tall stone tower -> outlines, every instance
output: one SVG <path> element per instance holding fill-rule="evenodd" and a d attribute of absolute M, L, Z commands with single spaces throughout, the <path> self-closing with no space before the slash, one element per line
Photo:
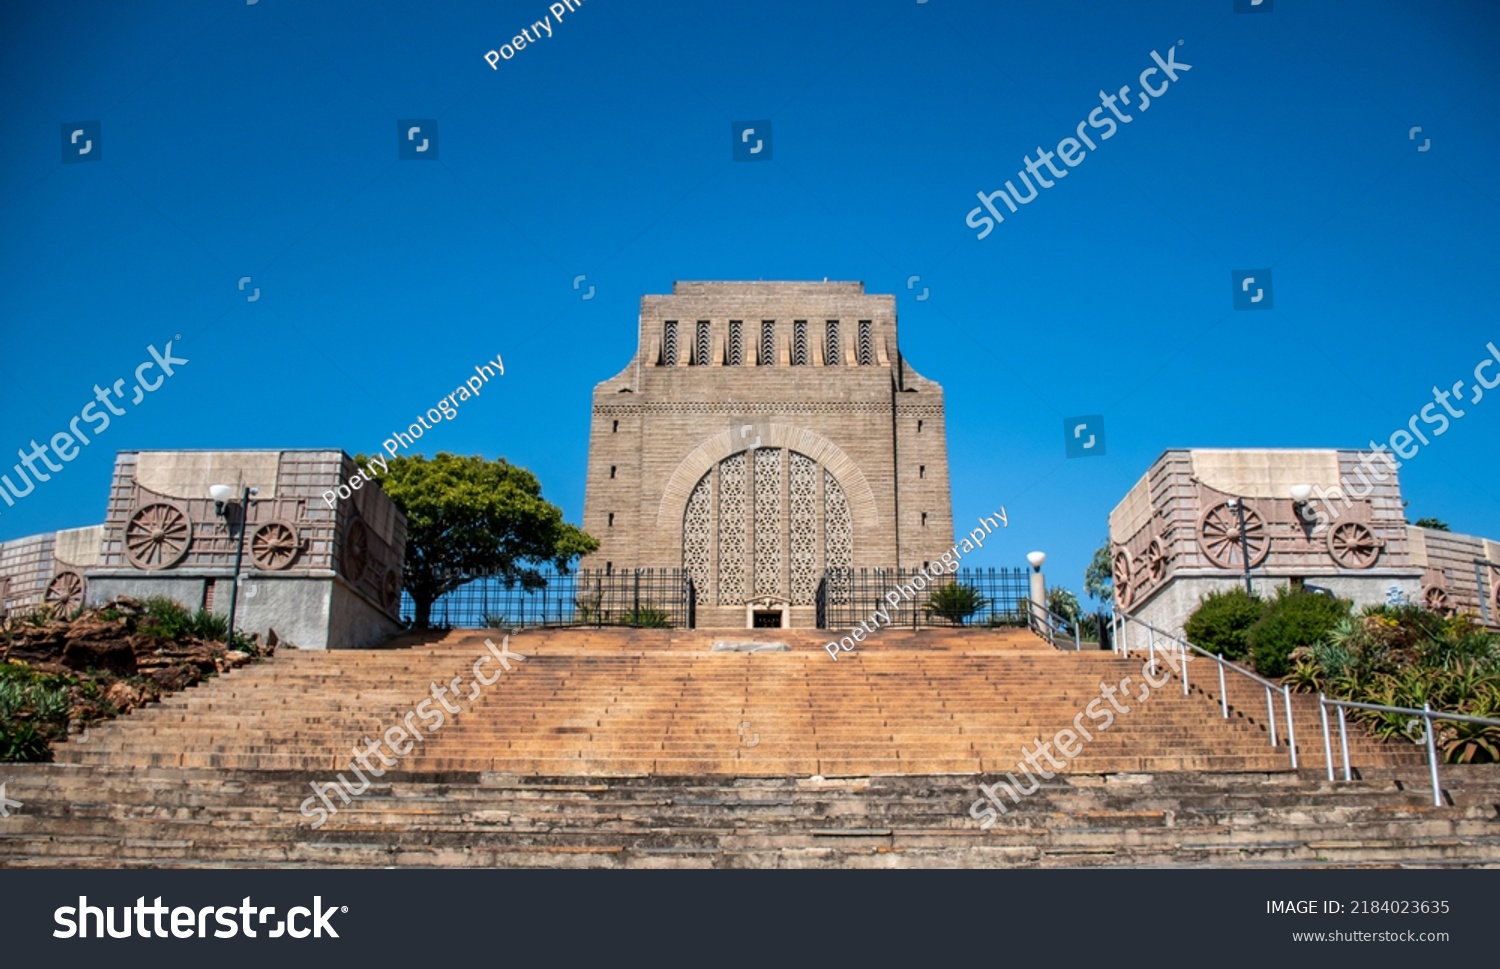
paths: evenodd
<path fill-rule="evenodd" d="M 953 531 L 942 388 L 906 366 L 899 349 L 894 296 L 865 294 L 862 282 L 677 282 L 671 294 L 642 297 L 637 353 L 626 369 L 594 389 L 584 529 L 601 540 L 600 549 L 581 564 L 599 569 L 685 568 L 694 578 L 699 626 L 815 625 L 817 588 L 827 569 L 921 568 L 953 545 Z"/>

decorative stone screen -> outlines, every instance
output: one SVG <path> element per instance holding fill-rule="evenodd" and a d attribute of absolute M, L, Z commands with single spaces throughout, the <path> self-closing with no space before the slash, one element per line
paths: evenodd
<path fill-rule="evenodd" d="M 817 583 L 826 569 L 850 569 L 853 564 L 852 520 L 848 500 L 836 477 L 810 457 L 789 449 L 764 447 L 728 456 L 703 476 L 692 491 L 683 520 L 683 567 L 692 575 L 701 602 L 736 606 L 755 596 L 786 596 L 795 606 L 815 603 Z"/>

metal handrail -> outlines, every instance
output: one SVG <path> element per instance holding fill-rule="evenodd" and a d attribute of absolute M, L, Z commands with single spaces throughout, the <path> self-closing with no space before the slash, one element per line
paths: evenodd
<path fill-rule="evenodd" d="M 1026 599 L 1028 610 L 1028 622 L 1031 629 L 1040 635 L 1044 634 L 1048 641 L 1054 648 L 1065 649 L 1065 645 L 1059 646 L 1057 640 L 1057 626 L 1062 625 L 1070 625 L 1073 630 L 1073 651 L 1081 651 L 1081 640 L 1078 622 L 1069 621 L 1046 606 L 1041 605 L 1030 599 Z M 1037 626 L 1044 625 L 1045 635 Z"/>
<path fill-rule="evenodd" d="M 1295 730 L 1290 690 L 1286 685 L 1278 685 L 1235 663 L 1224 659 L 1222 654 L 1211 653 L 1183 639 L 1161 631 L 1151 624 L 1118 610 L 1114 613 L 1117 633 L 1112 637 L 1117 654 L 1128 656 L 1131 652 L 1127 633 L 1128 623 L 1134 623 L 1146 629 L 1151 660 L 1155 661 L 1156 637 L 1159 634 L 1177 646 L 1177 651 L 1184 654 L 1189 650 L 1215 661 L 1219 680 L 1222 718 L 1229 719 L 1225 680 L 1225 669 L 1231 670 L 1261 685 L 1265 691 L 1269 740 L 1273 748 L 1278 746 L 1278 725 L 1274 699 L 1274 694 L 1281 694 L 1286 721 L 1286 737 L 1291 769 L 1298 769 L 1298 758 L 1295 740 Z M 1182 665 L 1184 696 L 1189 692 L 1189 679 L 1186 661 Z"/>
<path fill-rule="evenodd" d="M 1344 709 L 1349 708 L 1418 716 L 1424 719 L 1424 738 L 1428 760 L 1429 773 L 1432 787 L 1434 806 L 1443 806 L 1442 794 L 1438 774 L 1438 766 L 1433 721 L 1446 720 L 1496 726 L 1500 726 L 1500 720 L 1432 710 L 1427 702 L 1421 710 L 1344 700 L 1330 700 L 1320 692 L 1319 699 L 1324 741 L 1325 758 L 1329 781 L 1335 780 L 1327 712 L 1329 706 L 1337 708 L 1344 780 L 1352 780 L 1346 723 Z"/>
<path fill-rule="evenodd" d="M 1327 708 L 1333 706 L 1337 710 L 1344 780 L 1352 780 L 1345 710 L 1349 708 L 1422 717 L 1424 721 L 1424 738 L 1427 754 L 1434 806 L 1442 806 L 1433 721 L 1443 720 L 1500 726 L 1500 720 L 1434 710 L 1426 702 L 1422 709 L 1397 707 L 1347 700 L 1332 700 L 1319 693 L 1325 757 L 1329 781 L 1335 780 Z M 1227 695 L 1225 688 L 1225 668 L 1230 669 L 1262 685 L 1266 692 L 1269 731 L 1272 747 L 1277 746 L 1277 725 L 1273 695 L 1278 692 L 1282 694 L 1286 719 L 1287 740 L 1293 770 L 1298 767 L 1290 688 L 1284 684 L 1278 685 L 1239 665 L 1223 659 L 1222 654 L 1213 654 L 1183 639 L 1163 632 L 1152 625 L 1120 611 L 1113 613 L 1115 652 L 1125 656 L 1130 654 L 1128 638 L 1124 633 L 1130 622 L 1146 628 L 1153 663 L 1156 645 L 1155 636 L 1160 634 L 1178 647 L 1179 652 L 1190 650 L 1216 661 L 1218 668 L 1222 717 L 1228 718 Z M 1184 694 L 1189 689 L 1185 662 L 1183 668 Z"/>

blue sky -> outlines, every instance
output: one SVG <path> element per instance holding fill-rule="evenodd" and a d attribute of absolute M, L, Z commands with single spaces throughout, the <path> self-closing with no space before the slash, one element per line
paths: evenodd
<path fill-rule="evenodd" d="M 1269 13 L 1235 14 L 1233 0 L 1165 2 L 585 2 L 496 70 L 483 57 L 548 12 L 548 2 L 9 2 L 0 6 L 0 320 L 0 455 L 63 430 L 100 386 L 130 377 L 153 343 L 191 361 L 13 508 L 0 507 L 0 540 L 101 520 L 115 451 L 134 448 L 376 448 L 488 358 L 503 354 L 506 377 L 420 442 L 430 449 L 503 456 L 534 471 L 571 521 L 581 518 L 591 389 L 630 359 L 641 294 L 669 292 L 674 279 L 841 279 L 896 296 L 907 361 L 946 388 L 955 522 L 1005 505 L 1011 528 L 968 564 L 1018 566 L 1033 547 L 1048 551 L 1050 578 L 1076 589 L 1111 508 L 1165 447 L 1351 447 L 1386 438 L 1500 342 L 1494 309 L 1497 134 L 1487 93 L 1500 87 L 1500 8 L 1484 3 L 1274 1 Z M 1470 408 L 1401 471 L 1411 516 L 1439 515 L 1464 532 L 1500 537 L 1500 392 Z M 1159 100 L 981 241 L 964 216 L 1040 147 L 1055 148 L 1095 107 L 1176 45 L 1176 61 L 1191 65 Z M 1107 455 L 1066 459 L 1063 418 L 1103 414 Z M 771 120 L 772 161 L 731 161 L 732 121 Z M 1271 268 L 1274 309 L 1234 311 L 1231 272 Z M 437 120 L 437 160 L 398 160 L 397 119 Z M 98 161 L 63 165 L 63 124 L 99 121 Z"/>

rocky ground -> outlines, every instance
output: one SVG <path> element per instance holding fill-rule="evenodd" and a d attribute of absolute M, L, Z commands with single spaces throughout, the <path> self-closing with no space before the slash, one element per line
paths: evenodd
<path fill-rule="evenodd" d="M 27 721 L 50 742 L 100 719 L 122 715 L 171 693 L 191 687 L 207 677 L 234 669 L 274 653 L 276 643 L 238 642 L 233 650 L 220 641 L 183 634 L 164 636 L 148 605 L 130 597 L 121 597 L 96 607 L 85 608 L 71 619 L 42 613 L 5 622 L 0 628 L 0 678 L 21 683 L 8 718 L 0 708 L 0 720 L 11 719 L 10 728 Z M 49 715 L 37 708 L 38 687 L 53 694 L 66 690 L 66 718 L 56 709 Z M 0 733 L 8 727 L 0 721 Z"/>

